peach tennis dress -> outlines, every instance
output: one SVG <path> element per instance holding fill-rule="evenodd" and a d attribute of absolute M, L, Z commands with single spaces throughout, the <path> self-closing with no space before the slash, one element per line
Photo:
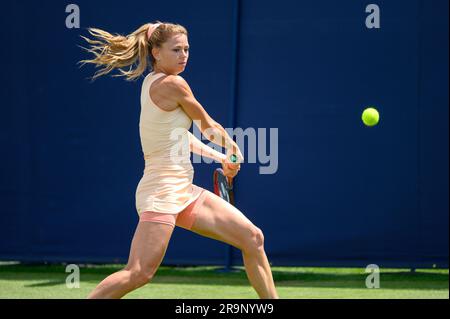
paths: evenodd
<path fill-rule="evenodd" d="M 139 128 L 142 149 L 145 161 L 145 167 L 143 175 L 136 189 L 136 208 L 139 215 L 145 212 L 154 212 L 166 214 L 177 214 L 181 212 L 198 198 L 205 189 L 193 184 L 194 170 L 190 158 L 188 131 L 192 124 L 192 120 L 180 106 L 172 111 L 166 111 L 157 106 L 150 97 L 150 88 L 153 82 L 165 75 L 164 73 L 156 73 L 152 72 L 144 78 L 141 93 L 141 108 Z"/>

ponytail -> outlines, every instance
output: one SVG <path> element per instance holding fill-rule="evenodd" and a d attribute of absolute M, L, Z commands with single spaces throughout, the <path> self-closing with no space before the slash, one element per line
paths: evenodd
<path fill-rule="evenodd" d="M 88 28 L 89 33 L 95 38 L 94 40 L 81 36 L 90 46 L 89 48 L 80 47 L 96 57 L 92 59 L 79 61 L 83 67 L 86 63 L 94 64 L 97 67 L 104 67 L 94 73 L 93 80 L 103 75 L 108 74 L 116 68 L 121 73 L 112 76 L 117 77 L 124 76 L 129 82 L 138 79 L 151 65 L 152 70 L 156 62 L 150 50 L 154 47 L 160 47 L 174 34 L 182 33 L 187 35 L 187 31 L 183 26 L 167 23 L 156 22 L 160 25 L 149 24 L 145 24 L 129 35 L 123 36 L 118 34 L 113 35 L 103 30 L 96 28 Z M 150 28 L 154 28 L 153 32 L 149 32 Z M 123 69 L 129 67 L 128 70 Z M 148 35 L 151 35 L 149 39 Z"/>

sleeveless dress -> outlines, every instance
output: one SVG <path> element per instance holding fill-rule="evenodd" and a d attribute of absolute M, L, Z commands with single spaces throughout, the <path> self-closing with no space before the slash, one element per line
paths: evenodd
<path fill-rule="evenodd" d="M 166 74 L 151 72 L 143 81 L 141 93 L 141 109 L 139 127 L 141 144 L 145 162 L 145 166 L 142 177 L 139 182 L 136 191 L 136 210 L 139 215 L 146 211 L 170 214 L 178 214 L 198 198 L 204 189 L 193 184 L 194 170 L 190 158 L 189 140 L 188 131 L 192 124 L 192 120 L 180 106 L 172 111 L 166 111 L 162 109 L 153 102 L 149 93 L 152 83 Z"/>

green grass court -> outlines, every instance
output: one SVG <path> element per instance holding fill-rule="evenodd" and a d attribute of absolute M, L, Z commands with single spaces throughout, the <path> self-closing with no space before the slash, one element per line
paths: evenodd
<path fill-rule="evenodd" d="M 281 299 L 289 299 L 408 299 L 449 298 L 449 269 L 440 270 L 432 269 L 419 269 L 412 273 L 409 269 L 380 269 L 380 289 L 367 289 L 365 283 L 367 275 L 362 268 L 319 268 L 273 267 L 273 275 Z M 249 284 L 244 269 L 240 266 L 238 272 L 230 273 L 217 272 L 218 267 L 163 267 L 159 269 L 153 281 L 147 285 L 129 294 L 124 298 L 146 299 L 257 299 L 257 295 Z M 80 288 L 70 289 L 66 287 L 66 277 L 70 274 L 65 272 L 65 265 L 26 265 L 5 263 L 0 265 L 0 299 L 84 299 L 93 288 L 109 274 L 123 268 L 124 265 L 80 266 Z"/>

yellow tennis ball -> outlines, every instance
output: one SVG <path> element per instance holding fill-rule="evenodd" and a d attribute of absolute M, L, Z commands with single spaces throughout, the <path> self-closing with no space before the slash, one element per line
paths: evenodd
<path fill-rule="evenodd" d="M 365 109 L 362 115 L 362 119 L 363 123 L 367 126 L 374 126 L 378 124 L 379 120 L 379 115 L 378 111 L 374 108 L 369 108 Z"/>

